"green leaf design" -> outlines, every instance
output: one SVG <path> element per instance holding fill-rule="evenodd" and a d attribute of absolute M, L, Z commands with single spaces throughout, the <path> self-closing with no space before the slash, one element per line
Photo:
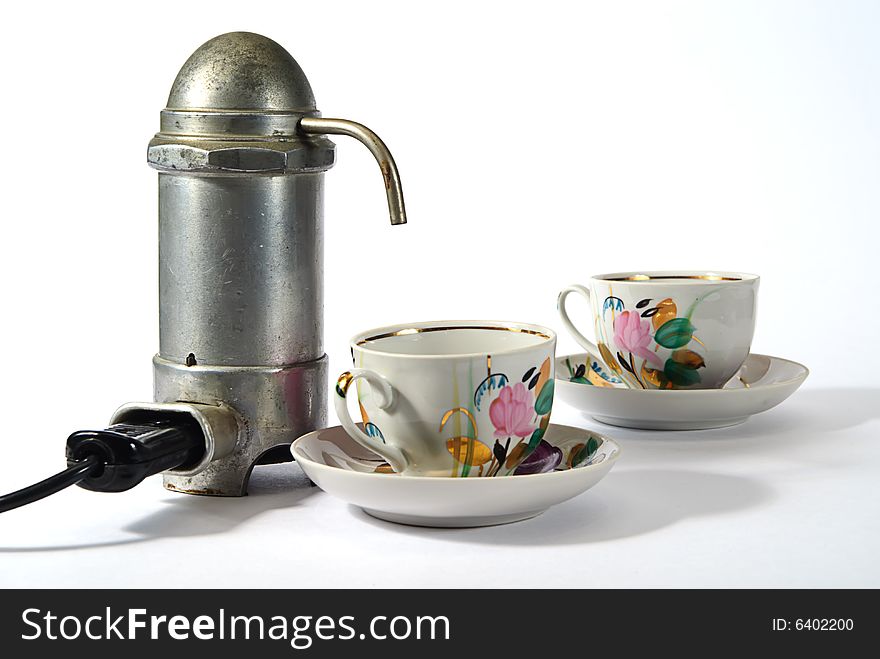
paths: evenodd
<path fill-rule="evenodd" d="M 551 411 L 554 394 L 554 379 L 548 379 L 544 384 L 535 402 L 535 411 L 539 416 L 543 416 L 547 414 Z"/>
<path fill-rule="evenodd" d="M 666 362 L 664 368 L 664 374 L 669 381 L 678 386 L 688 386 L 701 382 L 701 377 L 698 371 L 683 364 L 677 362 L 670 358 Z"/>
<path fill-rule="evenodd" d="M 593 383 L 589 381 L 586 377 L 580 376 L 570 377 L 570 382 L 589 385 L 593 386 Z"/>
<path fill-rule="evenodd" d="M 654 341 L 665 348 L 674 349 L 680 348 L 688 344 L 691 340 L 696 327 L 692 324 L 688 318 L 673 318 L 662 325 L 656 332 L 654 336 Z"/>
<path fill-rule="evenodd" d="M 576 453 L 571 460 L 571 466 L 572 468 L 576 467 L 585 461 L 593 457 L 599 448 L 600 442 L 594 437 L 590 437 L 586 444 L 580 446 Z"/>
<path fill-rule="evenodd" d="M 545 430 L 539 427 L 534 431 L 529 440 L 527 451 L 523 457 L 527 457 L 539 445 L 545 433 Z"/>

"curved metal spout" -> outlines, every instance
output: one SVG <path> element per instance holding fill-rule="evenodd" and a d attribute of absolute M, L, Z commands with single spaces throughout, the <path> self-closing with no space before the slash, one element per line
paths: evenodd
<path fill-rule="evenodd" d="M 407 221 L 400 176 L 392 155 L 384 143 L 372 130 L 361 124 L 344 119 L 328 118 L 304 117 L 300 122 L 299 126 L 302 131 L 309 134 L 330 134 L 350 136 L 358 140 L 366 146 L 378 161 L 384 180 L 392 225 L 405 224 Z"/>

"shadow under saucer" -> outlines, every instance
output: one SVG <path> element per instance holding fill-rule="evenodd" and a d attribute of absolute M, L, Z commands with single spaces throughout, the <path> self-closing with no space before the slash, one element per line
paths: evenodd
<path fill-rule="evenodd" d="M 855 459 L 848 451 L 826 450 L 832 441 L 836 447 L 858 436 L 851 431 L 864 424 L 880 420 L 880 389 L 836 388 L 803 389 L 783 406 L 753 418 L 738 426 L 707 430 L 679 431 L 643 431 L 617 428 L 613 430 L 592 420 L 585 421 L 584 425 L 610 434 L 620 440 L 626 452 L 625 467 L 648 468 L 654 465 L 666 466 L 671 458 L 680 467 L 700 463 L 701 469 L 711 462 L 758 454 L 795 464 L 818 465 L 828 468 L 848 466 Z"/>
<path fill-rule="evenodd" d="M 747 477 L 696 471 L 665 469 L 630 469 L 613 472 L 595 489 L 590 497 L 578 497 L 530 520 L 508 525 L 470 529 L 440 529 L 403 526 L 374 519 L 355 506 L 349 507 L 353 515 L 364 522 L 396 532 L 439 540 L 494 545 L 529 546 L 541 545 L 550 546 L 602 542 L 646 534 L 671 525 L 688 518 L 731 513 L 765 504 L 774 498 L 774 491 L 763 482 Z"/>

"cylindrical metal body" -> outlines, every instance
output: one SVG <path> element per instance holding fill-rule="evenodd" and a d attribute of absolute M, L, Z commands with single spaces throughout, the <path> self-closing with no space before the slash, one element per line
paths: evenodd
<path fill-rule="evenodd" d="M 163 173 L 159 175 L 159 221 L 160 355 L 167 360 L 185 363 L 192 354 L 196 363 L 223 366 L 284 366 L 319 359 L 323 354 L 323 220 L 322 215 L 323 173 L 276 176 L 194 176 Z"/>
<path fill-rule="evenodd" d="M 274 41 L 248 33 L 232 33 L 215 38 L 198 49 L 180 71 L 162 115 L 162 129 L 150 143 L 148 160 L 159 172 L 160 349 L 154 361 L 156 402 L 184 401 L 226 405 L 241 419 L 234 450 L 197 474 L 165 472 L 165 486 L 178 491 L 222 495 L 244 495 L 251 468 L 256 462 L 290 459 L 286 446 L 297 436 L 326 425 L 327 364 L 323 344 L 323 172 L 334 164 L 334 145 L 324 137 L 300 134 L 296 127 L 303 116 L 318 117 L 309 83 L 294 59 Z"/>

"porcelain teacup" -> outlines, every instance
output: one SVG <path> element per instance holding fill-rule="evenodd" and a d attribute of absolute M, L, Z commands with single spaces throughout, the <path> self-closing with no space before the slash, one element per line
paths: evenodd
<path fill-rule="evenodd" d="M 533 324 L 493 321 L 439 321 L 406 324 L 365 331 L 352 338 L 350 344 L 355 368 L 340 375 L 336 386 L 335 407 L 342 426 L 354 440 L 383 457 L 394 471 L 410 476 L 481 477 L 508 476 L 541 453 L 537 450 L 549 424 L 554 392 L 556 334 L 552 330 Z M 356 387 L 362 426 L 351 418 L 346 399 L 353 383 Z"/>
<path fill-rule="evenodd" d="M 724 272 L 658 271 L 604 274 L 591 277 L 588 287 L 576 284 L 563 289 L 558 295 L 558 310 L 563 323 L 582 347 L 589 351 L 607 371 L 608 380 L 622 380 L 629 388 L 652 389 L 709 389 L 722 387 L 741 367 L 749 353 L 754 330 L 759 277 L 751 274 Z M 590 300 L 597 341 L 596 345 L 584 336 L 571 321 L 565 307 L 566 298 L 572 292 Z"/>

